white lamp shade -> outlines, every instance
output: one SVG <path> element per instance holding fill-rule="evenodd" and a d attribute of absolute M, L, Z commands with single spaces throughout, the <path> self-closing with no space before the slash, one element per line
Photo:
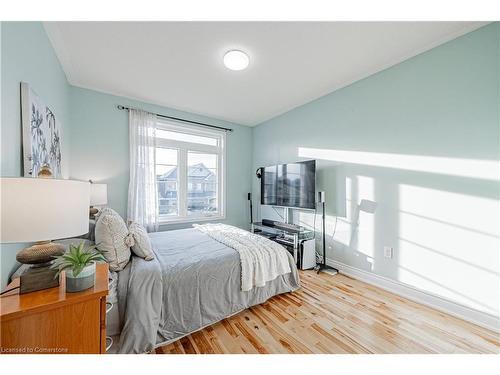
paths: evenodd
<path fill-rule="evenodd" d="M 88 210 L 90 199 L 90 183 L 78 181 L 36 178 L 0 178 L 1 210 L 0 243 L 29 242 L 51 240 L 61 238 L 78 236 L 87 233 L 89 228 Z"/>
<path fill-rule="evenodd" d="M 99 205 L 103 205 L 107 204 L 107 184 L 100 184 L 92 183 L 90 186 L 90 205 L 92 206 Z"/>

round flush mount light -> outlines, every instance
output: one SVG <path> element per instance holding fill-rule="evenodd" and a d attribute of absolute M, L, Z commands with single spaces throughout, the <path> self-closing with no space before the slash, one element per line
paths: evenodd
<path fill-rule="evenodd" d="M 249 56 L 245 52 L 238 50 L 229 50 L 224 56 L 224 64 L 228 69 L 237 71 L 246 69 L 249 64 Z"/>

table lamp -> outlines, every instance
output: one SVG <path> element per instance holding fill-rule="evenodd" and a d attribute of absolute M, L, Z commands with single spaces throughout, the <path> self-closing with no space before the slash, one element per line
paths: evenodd
<path fill-rule="evenodd" d="M 90 186 L 90 207 L 89 214 L 90 218 L 94 218 L 97 213 L 98 213 L 98 209 L 93 206 L 106 205 L 107 203 L 107 184 L 102 184 L 94 183 L 90 180 L 91 185 Z"/>
<path fill-rule="evenodd" d="M 44 289 L 59 285 L 59 279 L 54 277 L 56 270 L 49 269 L 54 256 L 63 254 L 65 249 L 63 245 L 52 242 L 50 240 L 78 236 L 88 232 L 88 210 L 90 199 L 90 184 L 87 182 L 41 178 L 0 178 L 1 212 L 0 243 L 36 242 L 35 244 L 20 251 L 16 257 L 19 262 L 32 265 L 20 278 L 20 293 Z"/>

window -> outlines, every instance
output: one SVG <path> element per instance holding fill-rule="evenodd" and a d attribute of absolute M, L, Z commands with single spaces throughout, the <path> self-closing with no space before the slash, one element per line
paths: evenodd
<path fill-rule="evenodd" d="M 158 193 L 158 204 L 161 223 L 170 222 L 193 221 L 207 219 L 217 219 L 224 218 L 224 204 L 225 132 L 208 130 L 185 126 L 180 126 L 160 119 L 157 124 L 156 137 L 156 174 Z"/>

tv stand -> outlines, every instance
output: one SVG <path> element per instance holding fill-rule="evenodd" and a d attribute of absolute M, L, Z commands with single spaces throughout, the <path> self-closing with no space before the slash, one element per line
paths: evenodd
<path fill-rule="evenodd" d="M 264 226 L 276 228 L 286 231 L 294 233 L 294 232 L 299 233 L 305 231 L 305 228 L 302 227 L 298 225 L 289 223 L 276 221 L 267 219 L 262 219 L 262 220 L 261 224 Z"/>
<path fill-rule="evenodd" d="M 251 224 L 251 232 L 260 235 L 280 244 L 286 248 L 292 255 L 296 264 L 299 269 L 313 269 L 316 265 L 315 239 L 314 231 L 297 226 L 292 224 L 288 224 L 279 222 L 275 222 L 271 225 L 267 220 L 262 222 L 256 222 Z"/>

